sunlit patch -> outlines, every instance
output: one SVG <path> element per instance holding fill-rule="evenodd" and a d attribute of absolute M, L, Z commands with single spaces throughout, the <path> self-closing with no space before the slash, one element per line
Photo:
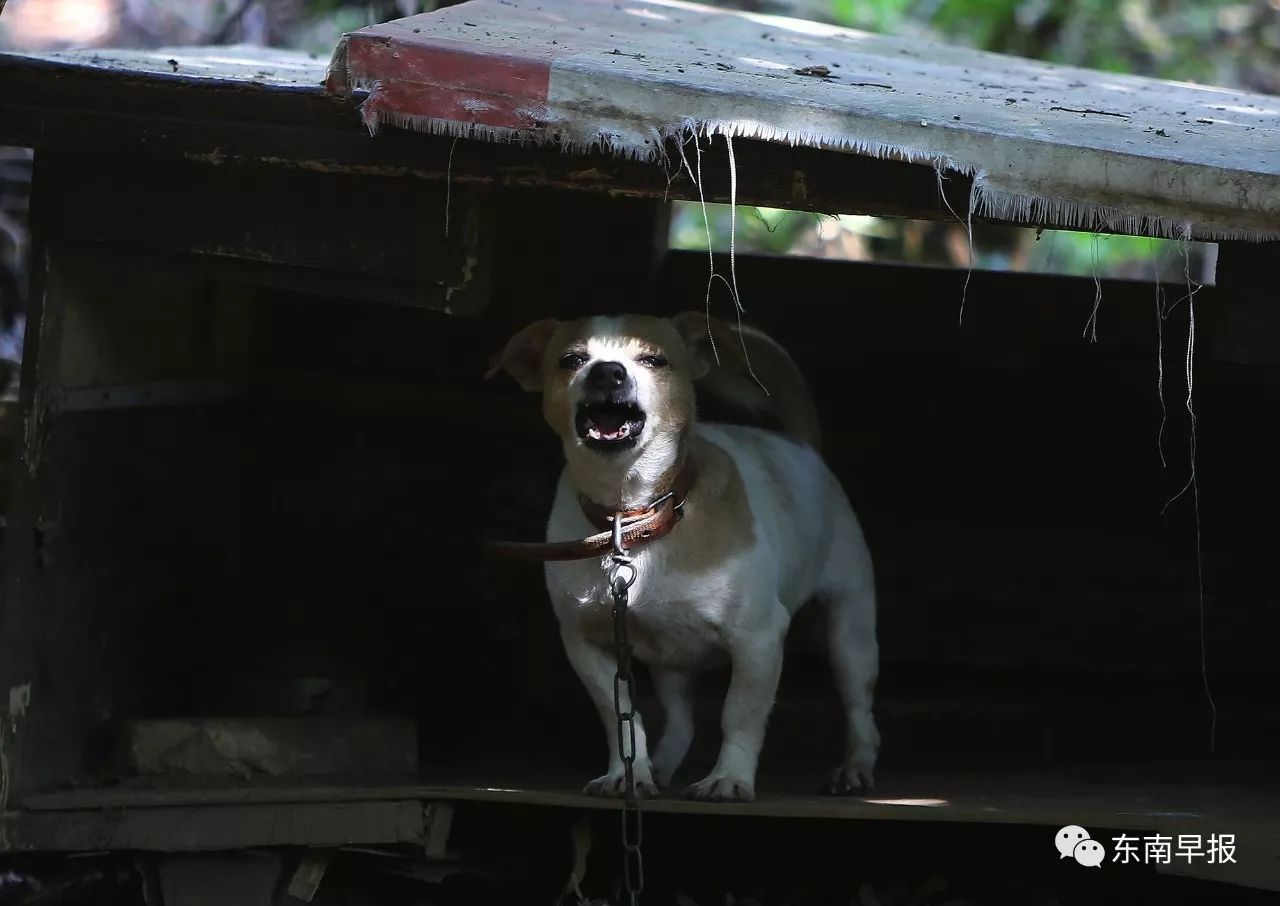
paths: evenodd
<path fill-rule="evenodd" d="M 663 21 L 669 20 L 669 16 L 638 7 L 631 7 L 623 10 L 623 12 L 629 15 L 652 20 Z"/>
<path fill-rule="evenodd" d="M 863 37 L 864 33 L 843 27 L 824 23 L 765 14 L 748 13 L 744 12 L 740 15 L 756 24 L 767 26 L 790 32 L 819 37 L 841 36 L 846 37 Z"/>
<path fill-rule="evenodd" d="M 1280 109 L 1270 108 L 1259 108 L 1246 106 L 1232 105 L 1227 105 L 1219 107 L 1212 108 L 1226 112 L 1231 112 L 1249 115 L 1258 115 L 1273 116 L 1280 115 Z"/>
<path fill-rule="evenodd" d="M 648 5 L 655 6 L 659 6 L 671 9 L 685 11 L 690 13 L 706 15 L 719 15 L 724 13 L 725 11 L 685 2 L 681 0 L 643 0 Z"/>
<path fill-rule="evenodd" d="M 905 798 L 901 799 L 869 799 L 865 800 L 868 804 L 881 805 L 937 808 L 949 806 L 949 801 L 944 799 L 924 798 Z"/>
<path fill-rule="evenodd" d="M 275 57 L 265 57 L 259 58 L 250 52 L 241 55 L 231 56 L 210 56 L 202 58 L 210 64 L 218 64 L 248 66 L 256 63 L 265 68 L 269 68 L 274 71 L 286 70 L 309 71 L 311 65 L 303 61 L 293 62 Z"/>
<path fill-rule="evenodd" d="M 1217 86 L 1174 80 L 1165 80 L 1164 85 L 1173 86 L 1190 90 L 1209 92 L 1216 94 L 1224 94 L 1245 95 L 1246 92 Z"/>
<path fill-rule="evenodd" d="M 774 61 L 751 57 L 739 57 L 738 61 L 748 65 L 766 69 L 786 71 L 793 70 L 792 66 Z"/>

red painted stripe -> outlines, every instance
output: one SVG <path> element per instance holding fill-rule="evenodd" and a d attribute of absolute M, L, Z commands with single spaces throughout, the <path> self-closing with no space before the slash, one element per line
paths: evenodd
<path fill-rule="evenodd" d="M 424 117 L 496 127 L 519 129 L 532 129 L 541 125 L 544 107 L 508 97 L 421 84 L 389 83 L 383 82 L 364 104 L 379 115 L 378 120 L 385 120 L 383 112 L 412 117 Z"/>
<path fill-rule="evenodd" d="M 347 49 L 347 63 L 350 74 L 365 84 L 380 83 L 378 92 L 368 101 L 378 109 L 401 115 L 438 118 L 505 128 L 531 128 L 548 99 L 551 59 L 532 59 L 464 43 L 425 37 L 412 40 L 351 35 Z"/>

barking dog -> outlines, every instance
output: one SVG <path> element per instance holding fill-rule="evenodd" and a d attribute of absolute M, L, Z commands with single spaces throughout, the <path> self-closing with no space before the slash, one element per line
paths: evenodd
<path fill-rule="evenodd" d="M 691 681 L 696 672 L 728 662 L 732 676 L 723 709 L 720 754 L 710 774 L 687 790 L 696 800 L 753 800 L 758 759 L 781 672 L 785 636 L 794 612 L 815 597 L 827 607 L 830 655 L 846 719 L 845 757 L 825 783 L 830 794 L 858 793 L 870 788 L 880 742 L 871 707 L 878 666 L 875 593 L 871 561 L 859 524 L 838 481 L 819 456 L 812 402 L 790 357 L 765 334 L 709 322 L 698 312 L 668 320 L 642 316 L 594 317 L 568 323 L 540 320 L 513 336 L 493 366 L 509 371 L 526 391 L 541 392 L 544 419 L 562 440 L 566 462 L 549 520 L 546 551 L 569 539 L 585 539 L 561 545 L 544 570 L 566 654 L 602 717 L 609 749 L 609 769 L 585 787 L 588 793 L 615 797 L 625 792 L 613 701 L 616 668 L 608 591 L 609 552 L 586 544 L 609 526 L 606 514 L 645 513 L 673 505 L 684 516 L 671 534 L 649 541 L 637 536 L 628 625 L 635 656 L 648 665 L 665 718 L 663 735 L 652 750 L 637 718 L 634 779 L 641 794 L 652 795 L 670 781 L 693 740 Z M 695 384 L 722 401 L 775 417 L 781 431 L 695 421 Z M 742 345 L 769 395 L 747 377 Z M 723 362 L 715 365 L 711 337 Z"/>

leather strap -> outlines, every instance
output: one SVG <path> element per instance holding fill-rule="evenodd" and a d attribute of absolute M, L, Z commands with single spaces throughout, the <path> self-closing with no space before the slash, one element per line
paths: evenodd
<path fill-rule="evenodd" d="M 585 516 L 600 532 L 585 538 L 568 541 L 539 543 L 529 542 L 491 541 L 485 544 L 489 552 L 502 557 L 543 562 L 582 560 L 601 557 L 613 550 L 612 526 L 615 518 L 622 519 L 622 546 L 628 550 L 655 541 L 671 532 L 683 516 L 683 506 L 696 477 L 691 461 L 687 460 L 668 490 L 645 507 L 618 512 L 583 498 L 579 502 Z"/>

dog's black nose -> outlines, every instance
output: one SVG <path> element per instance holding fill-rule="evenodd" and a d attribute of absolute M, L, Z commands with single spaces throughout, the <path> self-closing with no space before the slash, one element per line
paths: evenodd
<path fill-rule="evenodd" d="M 604 393 L 609 393 L 616 390 L 624 385 L 629 377 L 627 371 L 623 363 L 610 361 L 601 361 L 593 365 L 586 376 L 585 383 L 588 390 Z"/>

